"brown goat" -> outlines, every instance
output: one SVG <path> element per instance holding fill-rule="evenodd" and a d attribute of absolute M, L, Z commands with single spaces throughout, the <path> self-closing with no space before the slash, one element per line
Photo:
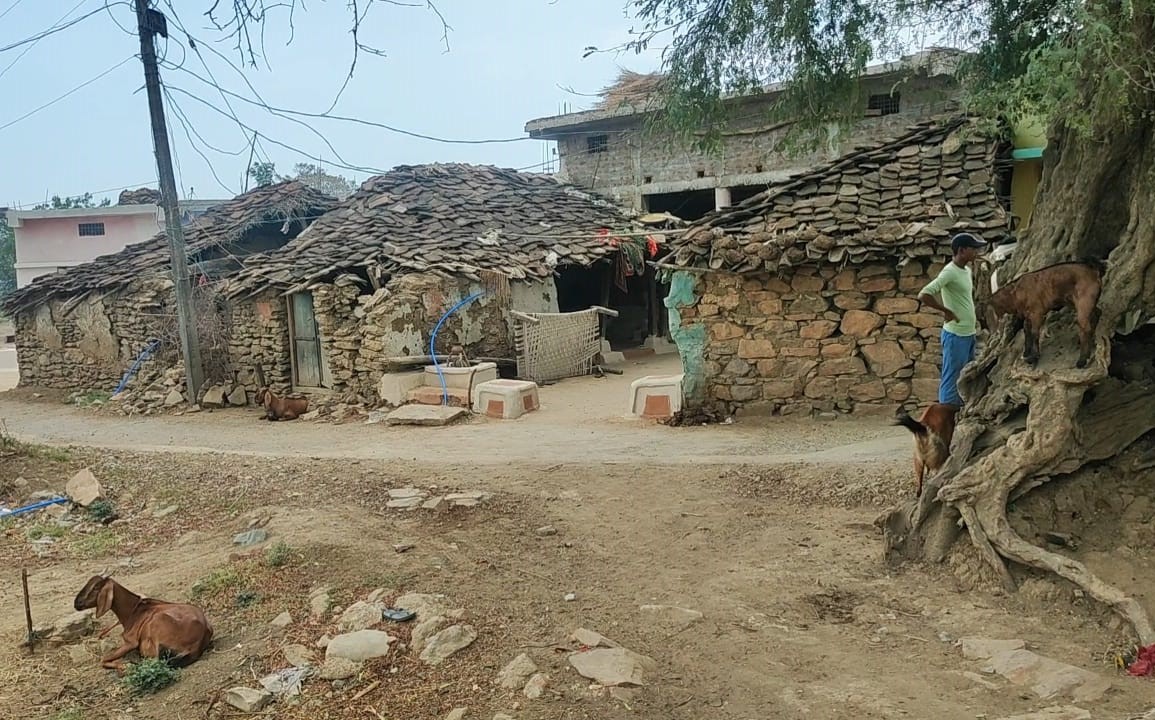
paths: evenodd
<path fill-rule="evenodd" d="M 283 398 L 278 396 L 266 387 L 262 387 L 257 392 L 255 399 L 258 404 L 264 407 L 265 411 L 264 419 L 271 421 L 284 420 L 295 420 L 307 412 L 309 402 L 307 398 Z"/>
<path fill-rule="evenodd" d="M 1025 330 L 1023 358 L 1032 368 L 1038 363 L 1040 351 L 1040 336 L 1047 314 L 1068 305 L 1074 309 L 1079 333 L 1080 351 L 1076 364 L 1077 368 L 1086 368 L 1094 349 L 1094 334 L 1100 315 L 1097 305 L 1101 290 L 1102 262 L 1092 261 L 1061 263 L 1022 275 L 998 290 L 990 298 L 988 323 L 992 328 L 1003 315 L 1011 315 L 1015 318 L 1014 333 L 1021 329 Z"/>
<path fill-rule="evenodd" d="M 128 590 L 106 575 L 97 575 L 90 578 L 74 600 L 74 608 L 78 611 L 95 608 L 95 617 L 99 618 L 111 610 L 123 628 L 123 642 L 120 647 L 101 659 L 102 667 L 123 672 L 124 664 L 120 659 L 136 649 L 143 658 L 161 658 L 178 667 L 190 664 L 200 658 L 212 642 L 213 630 L 202 610 L 194 605 L 168 602 L 142 597 Z"/>
<path fill-rule="evenodd" d="M 958 409 L 956 405 L 933 403 L 924 410 L 919 420 L 913 418 L 901 408 L 896 414 L 895 425 L 902 425 L 913 433 L 915 443 L 914 464 L 917 486 L 916 497 L 921 497 L 924 478 L 927 472 L 934 472 L 941 468 L 949 456 Z"/>

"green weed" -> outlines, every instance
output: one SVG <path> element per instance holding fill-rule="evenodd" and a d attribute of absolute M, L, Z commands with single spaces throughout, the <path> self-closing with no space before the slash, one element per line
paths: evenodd
<path fill-rule="evenodd" d="M 133 695 L 138 696 L 156 693 L 178 681 L 180 677 L 180 670 L 172 667 L 164 660 L 157 658 L 148 658 L 129 666 L 121 682 Z"/>

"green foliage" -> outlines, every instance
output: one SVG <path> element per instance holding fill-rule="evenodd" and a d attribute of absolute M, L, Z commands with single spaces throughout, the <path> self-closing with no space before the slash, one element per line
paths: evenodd
<path fill-rule="evenodd" d="M 88 506 L 87 511 L 89 518 L 95 522 L 102 523 L 106 523 L 116 518 L 117 513 L 114 504 L 110 501 L 106 499 L 97 499 Z"/>
<path fill-rule="evenodd" d="M 113 553 L 120 544 L 120 537 L 110 529 L 104 528 L 97 532 L 79 537 L 74 544 L 75 551 L 81 556 L 87 558 L 99 558 Z"/>
<path fill-rule="evenodd" d="M 165 659 L 155 658 L 146 658 L 137 663 L 129 665 L 121 682 L 133 696 L 141 696 L 156 693 L 176 683 L 180 678 L 180 670 L 171 666 Z"/>
<path fill-rule="evenodd" d="M 287 180 L 297 180 L 308 186 L 339 199 L 347 198 L 357 187 L 354 181 L 345 177 L 328 173 L 320 166 L 308 163 L 299 163 L 295 165 L 291 176 L 281 176 L 276 171 L 275 164 L 271 162 L 256 162 L 249 168 L 249 175 L 259 187 Z"/>
<path fill-rule="evenodd" d="M 252 178 L 258 187 L 270 185 L 278 181 L 278 177 L 274 163 L 270 162 L 258 162 L 252 164 L 248 171 L 249 176 Z"/>
<path fill-rule="evenodd" d="M 240 574 L 234 569 L 229 567 L 219 569 L 200 579 L 194 583 L 190 591 L 190 599 L 197 600 L 216 596 L 227 590 L 240 585 L 242 581 Z"/>
<path fill-rule="evenodd" d="M 275 568 L 284 566 L 288 563 L 292 555 L 292 548 L 283 541 L 279 541 L 266 549 L 264 561 L 267 566 Z"/>
<path fill-rule="evenodd" d="M 16 288 L 15 255 L 15 247 L 14 232 L 8 225 L 5 219 L 0 218 L 0 298 Z"/>
<path fill-rule="evenodd" d="M 76 196 L 64 197 L 57 195 L 53 195 L 49 202 L 38 204 L 33 207 L 37 210 L 44 210 L 48 209 L 55 210 L 80 209 L 85 208 L 106 207 L 111 205 L 111 200 L 105 196 L 99 203 L 94 202 L 92 193 L 84 193 L 86 194 Z"/>
<path fill-rule="evenodd" d="M 790 123 L 791 137 L 811 144 L 821 141 L 825 123 L 849 124 L 860 120 L 866 103 L 856 79 L 867 65 L 895 59 L 933 45 L 973 49 L 974 55 L 962 61 L 958 72 L 968 109 L 1008 121 L 1032 115 L 1091 134 L 1151 112 L 1155 86 L 1155 33 L 1152 28 L 1155 0 L 1123 0 L 1117 3 L 1086 3 L 1081 0 L 989 0 L 979 3 L 937 0 L 631 0 L 630 5 L 642 24 L 626 47 L 640 51 L 660 41 L 667 45 L 661 96 L 663 110 L 654 121 L 684 143 L 716 148 L 727 122 L 734 118 L 734 106 L 723 101 L 730 96 L 752 93 L 776 81 L 790 81 L 766 120 Z"/>
<path fill-rule="evenodd" d="M 259 593 L 250 589 L 246 589 L 237 593 L 234 600 L 235 604 L 238 608 L 248 608 L 254 606 L 260 601 L 261 597 Z"/>

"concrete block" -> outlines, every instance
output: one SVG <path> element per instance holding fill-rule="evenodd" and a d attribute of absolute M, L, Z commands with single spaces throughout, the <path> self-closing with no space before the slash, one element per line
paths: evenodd
<path fill-rule="evenodd" d="M 663 376 L 646 376 L 631 382 L 629 410 L 631 415 L 654 419 L 670 417 L 681 409 L 683 396 L 682 391 L 683 374 Z"/>
<path fill-rule="evenodd" d="M 384 374 L 378 384 L 378 394 L 381 401 L 392 407 L 397 407 L 405 403 L 410 392 L 422 386 L 424 382 L 424 373 L 421 370 Z"/>
<path fill-rule="evenodd" d="M 538 409 L 540 405 L 536 383 L 528 381 L 496 379 L 474 386 L 472 401 L 475 411 L 497 419 L 514 419 Z"/>
<path fill-rule="evenodd" d="M 471 386 L 475 387 L 479 384 L 498 379 L 498 372 L 496 363 L 490 362 L 482 362 L 469 367 L 449 367 L 441 366 L 441 371 L 447 387 L 461 389 L 468 391 Z M 424 377 L 421 384 L 440 389 L 441 383 L 436 367 L 429 365 L 424 368 Z"/>

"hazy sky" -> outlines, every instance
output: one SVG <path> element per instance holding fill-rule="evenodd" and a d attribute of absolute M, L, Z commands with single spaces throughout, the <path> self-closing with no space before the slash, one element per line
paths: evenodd
<path fill-rule="evenodd" d="M 611 47 L 624 41 L 633 22 L 625 13 L 626 0 L 434 0 L 451 27 L 446 53 L 439 19 L 425 9 L 377 1 L 360 30 L 361 43 L 384 50 L 385 58 L 361 52 L 356 72 L 333 113 L 434 136 L 462 140 L 523 137 L 527 119 L 557 114 L 565 102 L 573 110 L 588 107 L 595 99 L 566 92 L 595 93 L 613 80 L 620 66 L 644 72 L 658 68 L 658 54 L 598 54 L 582 59 L 585 46 Z M 182 194 L 200 198 L 230 197 L 241 191 L 253 130 L 261 134 L 256 153 L 287 173 L 294 163 L 320 158 L 332 171 L 362 180 L 370 173 L 343 169 L 321 138 L 309 130 L 235 96 L 228 96 L 236 121 L 196 99 L 230 113 L 219 91 L 189 73 L 209 79 L 201 58 L 224 90 L 255 100 L 245 77 L 270 106 L 320 114 L 330 107 L 348 71 L 352 48 L 347 0 L 304 0 L 307 11 L 297 11 L 291 45 L 287 12 L 277 11 L 265 23 L 265 57 L 256 68 L 241 65 L 236 48 L 219 37 L 204 15 L 213 0 L 161 0 L 160 7 L 169 17 L 170 40 L 159 44 L 168 66 L 160 70 L 173 102 L 167 112 Z M 0 204 L 18 206 L 42 201 L 47 194 L 75 195 L 88 191 L 114 198 L 124 186 L 155 185 L 155 169 L 137 38 L 125 31 L 135 29 L 135 16 L 128 2 L 118 2 L 71 27 L 0 54 Z M 335 120 L 302 118 L 329 141 L 347 164 L 380 172 L 401 164 L 460 161 L 521 168 L 542 163 L 547 143 L 537 141 L 485 144 L 446 144 Z M 0 0 L 0 49 L 102 8 L 106 0 Z M 18 122 L 19 117 L 114 69 L 58 102 Z M 199 54 L 191 50 L 181 26 L 195 39 Z M 192 141 L 181 124 L 181 114 L 191 127 Z M 244 79 L 225 59 L 244 69 Z"/>

